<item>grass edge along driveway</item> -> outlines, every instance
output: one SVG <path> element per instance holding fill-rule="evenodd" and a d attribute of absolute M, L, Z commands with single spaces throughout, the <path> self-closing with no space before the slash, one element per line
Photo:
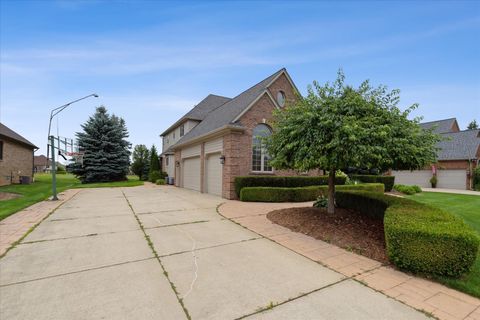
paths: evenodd
<path fill-rule="evenodd" d="M 38 202 L 45 200 L 52 195 L 51 174 L 35 174 L 35 182 L 28 185 L 19 185 L 19 184 L 3 186 L 0 187 L 0 192 L 8 192 L 22 195 L 21 197 L 8 200 L 0 201 L 0 221 L 17 212 Z M 139 181 L 137 176 L 129 176 L 127 181 L 96 183 L 83 184 L 71 174 L 57 174 L 57 192 L 61 192 L 68 189 L 75 188 L 88 188 L 111 187 L 129 187 L 143 185 L 143 181 Z"/>
<path fill-rule="evenodd" d="M 480 235 L 480 196 L 459 194 L 428 192 L 423 192 L 411 196 L 407 196 L 407 198 L 439 208 L 452 213 L 461 218 Z M 479 253 L 471 272 L 462 276 L 461 278 L 457 279 L 442 277 L 435 277 L 436 280 L 448 286 L 474 296 L 480 298 L 480 253 Z"/>

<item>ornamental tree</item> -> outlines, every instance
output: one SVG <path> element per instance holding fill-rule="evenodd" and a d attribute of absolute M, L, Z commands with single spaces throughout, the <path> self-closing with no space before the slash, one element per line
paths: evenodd
<path fill-rule="evenodd" d="M 148 149 L 145 145 L 141 144 L 135 146 L 133 152 L 131 169 L 134 174 L 138 176 L 140 180 L 148 180 L 148 176 L 149 172 L 151 158 L 150 157 L 150 153 Z"/>
<path fill-rule="evenodd" d="M 127 180 L 126 176 L 128 172 L 130 160 L 130 143 L 125 139 L 129 136 L 125 121 L 117 116 L 108 114 L 107 110 L 104 106 L 100 106 L 96 110 L 95 114 L 88 119 L 86 123 L 82 125 L 83 132 L 76 132 L 79 147 L 84 150 L 83 164 L 78 164 L 73 166 L 72 171 L 83 183 L 96 182 L 105 182 Z"/>
<path fill-rule="evenodd" d="M 298 98 L 295 104 L 274 112 L 273 133 L 265 142 L 272 159 L 270 164 L 277 169 L 292 169 L 302 171 L 321 169 L 329 171 L 328 186 L 328 213 L 334 213 L 335 171 L 340 168 L 353 167 L 364 167 L 386 169 L 420 169 L 436 160 L 436 143 L 440 138 L 430 130 L 423 130 L 419 125 L 420 118 L 408 119 L 410 113 L 419 106 L 415 104 L 402 111 L 397 106 L 399 102 L 399 90 L 388 91 L 384 85 L 374 89 L 366 80 L 357 88 L 345 84 L 345 77 L 341 69 L 334 84 L 327 83 L 322 86 L 315 82 L 309 87 L 307 96 Z"/>

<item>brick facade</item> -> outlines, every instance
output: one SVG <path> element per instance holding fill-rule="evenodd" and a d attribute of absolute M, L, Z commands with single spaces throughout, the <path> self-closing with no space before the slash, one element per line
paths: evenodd
<path fill-rule="evenodd" d="M 13 183 L 20 183 L 20 176 L 29 176 L 33 181 L 33 149 L 21 143 L 8 139 L 1 138 L 0 141 L 3 141 L 3 157 L 0 161 L 0 185 L 7 185 Z"/>

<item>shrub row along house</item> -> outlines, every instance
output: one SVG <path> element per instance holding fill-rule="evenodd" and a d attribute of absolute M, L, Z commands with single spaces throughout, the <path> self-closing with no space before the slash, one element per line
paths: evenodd
<path fill-rule="evenodd" d="M 295 100 L 298 91 L 286 69 L 281 69 L 275 73 L 233 98 L 229 98 L 210 94 L 160 135 L 163 139 L 162 160 L 162 169 L 168 173 L 169 177 L 174 177 L 175 185 L 186 188 L 221 196 L 228 199 L 236 198 L 234 180 L 235 176 L 252 175 L 296 175 L 295 172 L 274 170 L 269 164 L 269 158 L 266 150 L 262 147 L 259 137 L 268 135 L 272 132 L 269 123 L 272 119 L 272 111 L 277 108 L 281 108 Z"/>
<path fill-rule="evenodd" d="M 438 152 L 438 162 L 430 168 L 424 170 L 406 171 L 391 171 L 395 178 L 395 183 L 400 184 L 413 185 L 417 185 L 421 187 L 431 187 L 430 180 L 433 175 L 436 175 L 438 180 L 437 187 L 440 188 L 463 189 L 473 189 L 473 170 L 478 166 L 480 157 L 480 129 L 460 131 L 456 118 L 448 119 L 423 123 L 420 125 L 425 129 L 434 128 L 434 132 L 439 134 L 444 139 L 437 144 Z"/>
<path fill-rule="evenodd" d="M 0 124 L 0 185 L 7 185 L 13 183 L 18 183 L 22 182 L 27 183 L 33 180 L 34 162 L 34 153 L 38 148 L 33 144 L 22 136 L 1 123 Z"/>

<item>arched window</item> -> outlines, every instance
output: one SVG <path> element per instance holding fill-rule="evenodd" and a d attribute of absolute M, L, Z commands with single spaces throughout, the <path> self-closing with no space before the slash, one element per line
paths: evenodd
<path fill-rule="evenodd" d="M 273 170 L 269 163 L 270 158 L 265 147 L 262 142 L 262 138 L 271 135 L 271 129 L 267 125 L 263 124 L 259 124 L 253 129 L 252 154 L 252 171 L 257 172 L 272 172 Z"/>

